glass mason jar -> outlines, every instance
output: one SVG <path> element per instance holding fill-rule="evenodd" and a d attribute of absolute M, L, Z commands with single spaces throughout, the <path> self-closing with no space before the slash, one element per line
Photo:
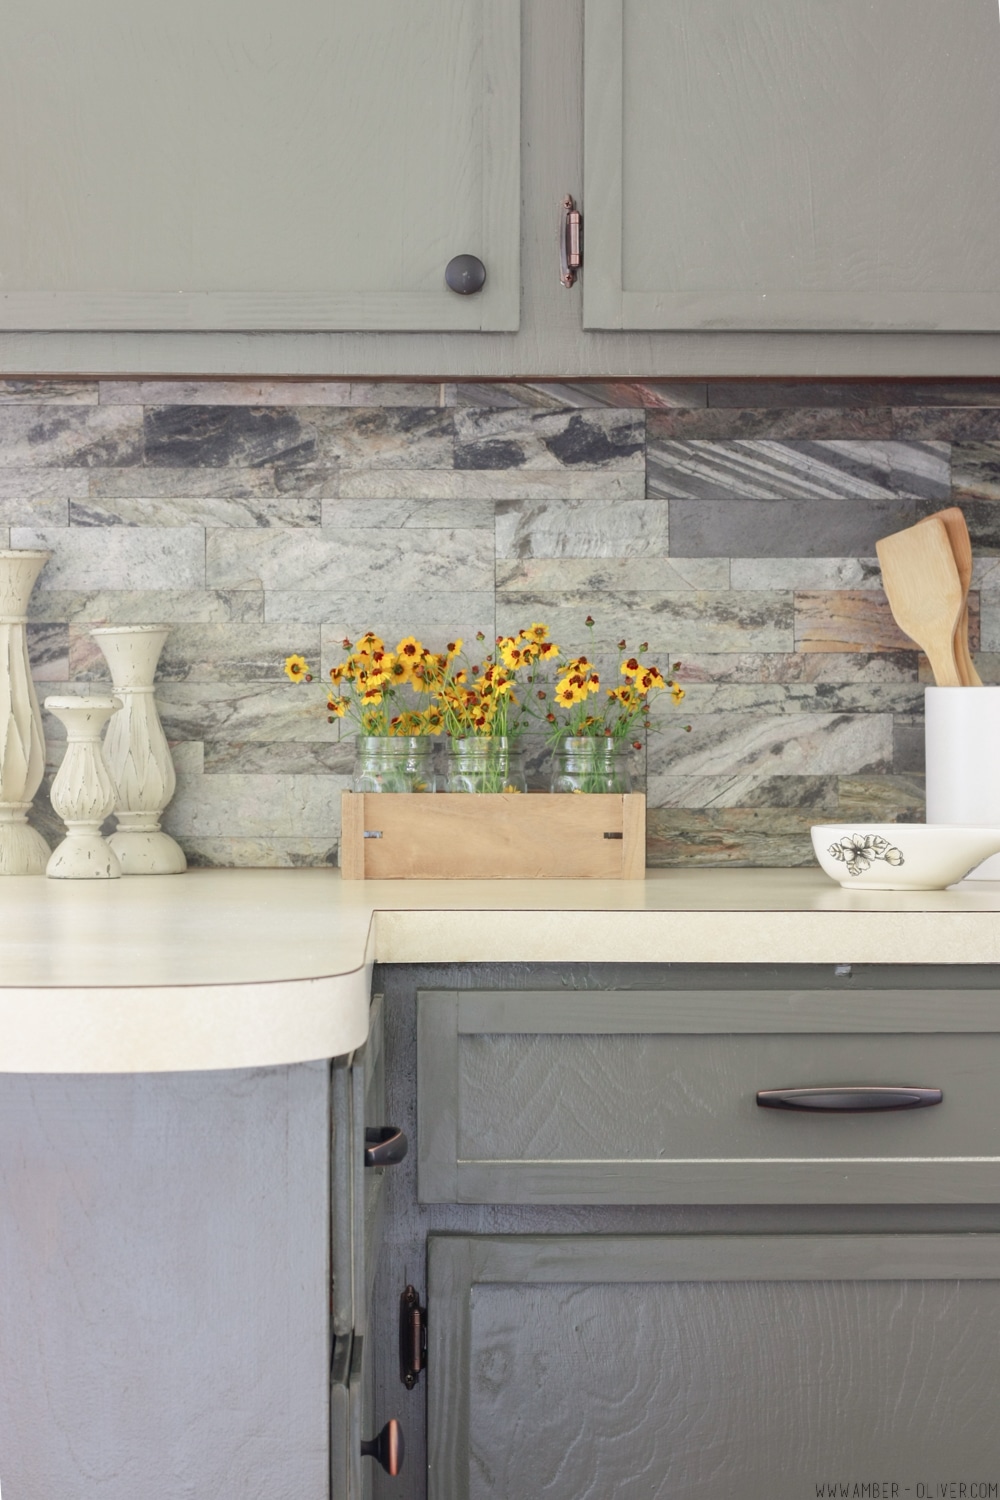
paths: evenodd
<path fill-rule="evenodd" d="M 567 738 L 560 741 L 555 749 L 550 791 L 554 792 L 613 793 L 627 793 L 632 791 L 627 742 L 620 740 L 616 741 L 603 736 Z"/>
<path fill-rule="evenodd" d="M 447 792 L 482 793 L 527 792 L 527 784 L 523 767 L 522 752 L 516 741 L 508 737 L 478 737 L 454 738 L 449 741 L 446 788 Z"/>
<path fill-rule="evenodd" d="M 433 740 L 424 736 L 401 736 L 385 737 L 359 736 L 356 740 L 355 763 L 351 789 L 357 793 L 377 792 L 400 793 L 435 792 L 436 784 L 432 760 Z"/>

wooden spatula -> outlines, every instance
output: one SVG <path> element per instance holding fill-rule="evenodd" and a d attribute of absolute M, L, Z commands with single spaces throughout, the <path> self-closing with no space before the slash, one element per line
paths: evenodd
<path fill-rule="evenodd" d="M 967 524 L 962 510 L 958 507 L 949 507 L 918 524 L 925 524 L 929 520 L 936 519 L 941 521 L 946 529 L 962 587 L 966 597 L 956 630 L 955 643 L 955 658 L 964 685 L 982 685 L 982 681 L 972 661 L 969 646 L 969 631 L 967 598 L 972 576 L 972 553 Z"/>
<path fill-rule="evenodd" d="M 893 615 L 900 627 L 928 656 L 937 686 L 963 686 L 955 657 L 954 636 L 965 598 L 945 524 L 934 516 L 927 521 L 886 537 L 876 543 L 883 583 Z"/>

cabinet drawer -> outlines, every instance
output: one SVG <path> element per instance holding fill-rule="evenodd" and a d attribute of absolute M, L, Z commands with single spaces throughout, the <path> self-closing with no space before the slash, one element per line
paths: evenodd
<path fill-rule="evenodd" d="M 924 1203 L 1000 1201 L 1000 1111 L 995 1107 L 1000 1067 L 1000 991 L 680 991 L 657 992 L 423 992 L 419 1001 L 418 1062 L 419 1196 L 424 1202 L 669 1204 L 690 1203 Z M 941 1102 L 931 1107 L 877 1112 L 825 1113 L 759 1107 L 757 1091 L 818 1086 L 869 1087 L 881 1085 L 940 1089 Z"/>

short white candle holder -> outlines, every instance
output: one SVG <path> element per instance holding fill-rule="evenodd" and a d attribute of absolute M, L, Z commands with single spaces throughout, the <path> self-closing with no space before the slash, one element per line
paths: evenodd
<path fill-rule="evenodd" d="M 115 696 L 48 697 L 44 706 L 65 725 L 67 732 L 67 749 L 52 786 L 51 804 L 67 825 L 67 836 L 51 854 L 45 872 L 50 878 L 71 879 L 118 879 L 122 872 L 118 857 L 100 832 L 102 824 L 114 808 L 115 790 L 101 754 L 100 736 L 103 726 L 121 704 Z"/>

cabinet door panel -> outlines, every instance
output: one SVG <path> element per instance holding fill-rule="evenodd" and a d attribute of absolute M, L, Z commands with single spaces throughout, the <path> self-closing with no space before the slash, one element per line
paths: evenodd
<path fill-rule="evenodd" d="M 508 329 L 518 327 L 520 0 L 288 0 L 279 13 L 267 0 L 204 7 L 195 0 L 145 7 L 112 0 L 82 7 L 71 0 L 10 0 L 0 26 L 0 327 L 27 329 Z M 478 295 L 456 295 L 443 284 L 446 262 L 461 252 L 476 254 L 487 264 L 487 285 Z"/>
<path fill-rule="evenodd" d="M 1000 1482 L 993 1399 L 1000 1373 L 1000 1288 L 996 1236 L 431 1237 L 429 1256 L 429 1500 L 478 1500 L 523 1495 L 549 1500 L 797 1500 L 822 1493 L 905 1495 L 995 1493 L 968 1487 Z M 946 1475 L 954 1491 L 926 1487 Z M 853 1489 L 875 1481 L 898 1489 Z"/>
<path fill-rule="evenodd" d="M 1000 328 L 1000 269 L 994 249 L 1000 232 L 1000 25 L 993 0 L 586 0 L 585 107 L 586 249 L 584 287 L 586 327 L 636 329 L 995 330 Z"/>

